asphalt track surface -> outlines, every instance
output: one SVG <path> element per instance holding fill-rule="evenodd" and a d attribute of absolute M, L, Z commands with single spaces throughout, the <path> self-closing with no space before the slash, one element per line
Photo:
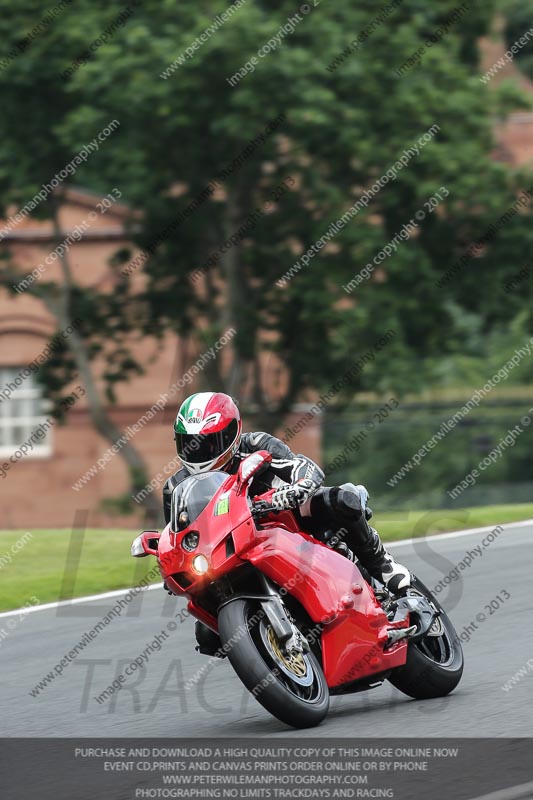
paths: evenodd
<path fill-rule="evenodd" d="M 210 659 L 195 653 L 191 618 L 180 623 L 174 614 L 185 606 L 158 589 L 143 593 L 140 606 L 134 601 L 129 612 L 113 620 L 68 667 L 34 698 L 29 692 L 113 605 L 117 598 L 82 603 L 69 609 L 69 617 L 60 609 L 47 609 L 26 615 L 0 618 L 0 630 L 12 619 L 10 630 L 1 647 L 0 715 L 2 736 L 155 737 L 335 737 L 532 737 L 533 638 L 532 621 L 533 557 L 533 522 L 527 525 L 508 526 L 439 597 L 459 633 L 474 620 L 478 626 L 464 646 L 466 665 L 462 682 L 450 697 L 422 702 L 409 699 L 388 684 L 367 692 L 332 699 L 329 716 L 319 728 L 296 732 L 271 717 L 242 686 L 227 660 Z M 461 536 L 430 538 L 394 546 L 394 555 L 409 566 L 429 587 L 433 587 L 483 541 L 487 532 Z M 178 623 L 143 669 L 127 679 L 122 689 L 100 705 L 95 699 L 158 634 L 174 621 Z M 524 666 L 527 673 L 507 692 L 502 686 Z M 190 689 L 184 687 L 207 664 L 210 670 Z M 494 598 L 510 595 L 495 611 L 487 608 Z"/>

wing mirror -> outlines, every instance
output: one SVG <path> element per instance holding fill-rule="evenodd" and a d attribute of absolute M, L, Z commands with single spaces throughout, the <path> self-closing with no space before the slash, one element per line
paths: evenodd
<path fill-rule="evenodd" d="M 247 456 L 240 464 L 238 472 L 238 483 L 240 488 L 249 482 L 252 477 L 266 470 L 269 466 L 272 460 L 272 456 L 269 452 L 262 450 Z"/>
<path fill-rule="evenodd" d="M 142 534 L 135 538 L 131 546 L 131 555 L 134 557 L 144 557 L 150 555 L 158 556 L 158 547 L 159 539 L 161 534 L 157 531 L 144 531 Z"/>

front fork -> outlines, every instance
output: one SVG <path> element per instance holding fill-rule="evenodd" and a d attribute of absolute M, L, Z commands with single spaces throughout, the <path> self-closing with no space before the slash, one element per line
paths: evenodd
<path fill-rule="evenodd" d="M 274 584 L 262 573 L 260 573 L 260 580 L 268 597 L 261 604 L 263 609 L 282 648 L 290 655 L 297 653 L 309 652 L 310 648 L 306 639 L 297 627 L 289 615 L 283 603 L 278 590 Z"/>

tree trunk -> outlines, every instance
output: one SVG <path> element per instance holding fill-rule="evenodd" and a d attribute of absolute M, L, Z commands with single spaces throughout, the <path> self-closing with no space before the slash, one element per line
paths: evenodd
<path fill-rule="evenodd" d="M 121 438 L 122 433 L 112 420 L 103 403 L 93 372 L 86 343 L 75 327 L 69 335 L 69 346 L 86 393 L 86 397 L 90 418 L 97 432 L 112 446 Z M 57 284 L 52 291 L 29 291 L 41 299 L 53 315 L 57 318 L 60 329 L 64 330 L 74 322 L 71 310 L 71 295 L 74 283 L 68 257 L 64 252 L 60 258 L 63 280 L 62 284 Z M 137 449 L 128 441 L 119 449 L 119 454 L 127 466 L 131 493 L 136 494 L 147 485 L 147 474 L 146 463 Z M 142 503 L 148 521 L 153 524 L 160 515 L 161 508 L 156 496 L 151 492 Z M 56 247 L 64 240 L 58 218 L 59 207 L 56 203 L 52 217 Z"/>

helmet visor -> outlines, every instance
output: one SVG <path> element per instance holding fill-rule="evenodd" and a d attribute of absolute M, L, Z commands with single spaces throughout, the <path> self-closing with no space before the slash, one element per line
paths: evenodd
<path fill-rule="evenodd" d="M 180 458 L 187 463 L 199 464 L 215 460 L 228 450 L 235 440 L 238 430 L 238 425 L 237 420 L 232 420 L 224 430 L 215 433 L 207 434 L 191 434 L 175 433 L 177 453 Z"/>

